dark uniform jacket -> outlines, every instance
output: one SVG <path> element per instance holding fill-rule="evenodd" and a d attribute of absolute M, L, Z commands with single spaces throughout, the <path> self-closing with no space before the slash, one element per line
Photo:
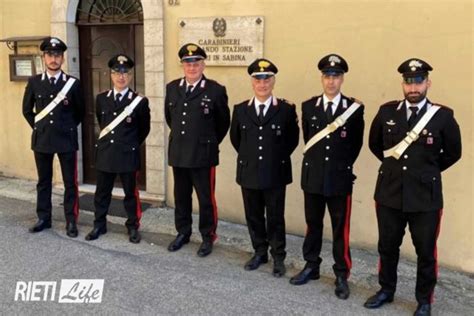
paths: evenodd
<path fill-rule="evenodd" d="M 148 135 L 150 130 L 150 112 L 148 99 L 145 96 L 135 108 L 130 116 L 128 116 L 121 122 L 110 132 L 100 139 L 97 140 L 96 149 L 96 169 L 102 171 L 113 173 L 123 173 L 136 171 L 140 169 L 140 146 Z M 115 103 L 113 90 L 111 90 L 98 94 L 96 100 L 96 116 L 101 130 L 111 123 L 133 100 L 138 94 L 130 89 L 118 104 Z"/>
<path fill-rule="evenodd" d="M 404 101 L 393 101 L 382 105 L 372 123 L 369 138 L 369 147 L 376 157 L 382 161 L 378 176 L 375 192 L 375 198 L 376 202 L 389 207 L 399 209 L 405 212 L 414 212 L 437 211 L 443 207 L 441 172 L 449 167 L 461 158 L 461 139 L 459 127 L 453 116 L 453 110 L 444 106 L 434 115 L 420 134 L 419 138 L 409 146 L 399 160 L 392 157 L 384 158 L 383 151 L 397 145 L 406 135 L 409 130 L 407 121 L 406 106 Z M 419 113 L 418 119 L 423 115 Z M 426 104 L 432 104 L 428 100 Z"/>
<path fill-rule="evenodd" d="M 299 141 L 299 130 L 295 106 L 282 99 L 274 98 L 261 124 L 258 119 L 253 100 L 248 100 L 234 106 L 230 135 L 232 144 L 238 153 L 237 162 L 237 175 L 236 180 L 242 187 L 250 189 L 268 189 L 280 187 L 292 183 L 292 169 L 290 156 L 297 146 Z"/>
<path fill-rule="evenodd" d="M 346 124 L 324 138 L 310 148 L 304 155 L 302 166 L 301 188 L 308 193 L 325 195 L 326 196 L 337 196 L 351 194 L 353 183 L 356 177 L 353 173 L 353 165 L 359 155 L 363 142 L 364 122 L 363 117 L 364 111 L 364 107 L 362 104 L 349 118 Z M 324 107 L 322 95 L 312 98 L 302 103 L 302 118 L 303 136 L 306 143 L 316 134 L 325 128 L 328 124 Z M 355 100 L 342 95 L 333 117 L 336 118 L 347 110 Z"/>
<path fill-rule="evenodd" d="M 23 114 L 29 124 L 33 129 L 31 147 L 34 151 L 45 153 L 61 153 L 78 151 L 78 136 L 77 127 L 82 121 L 85 113 L 84 102 L 79 80 L 76 80 L 64 99 L 46 116 L 35 124 L 35 115 L 41 112 L 56 96 L 61 90 L 71 76 L 62 73 L 54 86 L 51 85 L 45 73 L 29 78 L 25 91 L 23 102 Z"/>
<path fill-rule="evenodd" d="M 166 122 L 170 128 L 168 152 L 168 162 L 170 166 L 186 168 L 199 168 L 219 165 L 218 146 L 225 136 L 229 128 L 230 122 L 230 115 L 228 105 L 228 99 L 225 87 L 213 80 L 208 79 L 203 76 L 190 95 L 186 98 L 186 83 L 184 78 L 175 80 L 169 83 L 166 88 L 165 109 Z"/>

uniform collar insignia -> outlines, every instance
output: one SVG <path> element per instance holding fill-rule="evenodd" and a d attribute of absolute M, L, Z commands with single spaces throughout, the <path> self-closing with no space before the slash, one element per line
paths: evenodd
<path fill-rule="evenodd" d="M 110 97 L 113 91 L 114 90 L 109 90 L 108 95 L 107 93 L 107 97 Z"/>
<path fill-rule="evenodd" d="M 128 99 L 132 100 L 130 99 L 132 99 L 133 93 L 132 91 L 129 91 L 128 95 Z"/>
<path fill-rule="evenodd" d="M 44 71 L 41 78 L 42 81 L 46 79 L 46 74 Z"/>
<path fill-rule="evenodd" d="M 247 105 L 250 106 L 251 106 L 254 100 L 254 97 L 252 97 L 249 101 Z"/>
<path fill-rule="evenodd" d="M 185 81 L 185 80 L 186 79 L 182 78 L 179 84 L 180 87 L 183 86 L 183 85 Z"/>
<path fill-rule="evenodd" d="M 316 100 L 316 105 L 317 107 L 320 106 L 321 101 L 321 97 L 318 97 L 317 102 Z"/>
<path fill-rule="evenodd" d="M 404 103 L 404 101 L 401 101 L 398 106 L 396 110 L 397 110 L 397 111 L 401 109 Z"/>
<path fill-rule="evenodd" d="M 272 102 L 273 106 L 277 106 L 278 104 L 278 99 L 274 96 L 272 96 Z"/>
<path fill-rule="evenodd" d="M 342 109 L 347 109 L 348 105 L 347 103 L 347 99 L 344 98 L 342 101 L 343 101 L 342 107 L 344 108 Z"/>
<path fill-rule="evenodd" d="M 206 80 L 204 79 L 202 79 L 200 85 L 201 88 L 205 88 L 206 82 Z"/>
<path fill-rule="evenodd" d="M 62 77 L 64 82 L 68 81 L 67 80 L 66 74 L 64 73 L 63 72 Z"/>

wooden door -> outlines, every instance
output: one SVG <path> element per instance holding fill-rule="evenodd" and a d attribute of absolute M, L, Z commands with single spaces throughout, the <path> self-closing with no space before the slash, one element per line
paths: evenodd
<path fill-rule="evenodd" d="M 134 75 L 129 88 L 143 94 L 144 81 L 143 60 L 143 25 L 125 24 L 123 25 L 105 25 L 79 26 L 80 60 L 81 81 L 84 91 L 86 106 L 86 114 L 82 129 L 84 183 L 96 184 L 96 177 L 94 153 L 95 144 L 100 131 L 98 123 L 95 116 L 95 99 L 97 94 L 107 90 L 112 89 L 112 83 L 110 77 L 110 71 L 107 65 L 110 58 L 117 54 L 123 53 L 131 57 L 135 62 Z M 145 144 L 141 148 L 141 166 L 139 182 L 140 189 L 145 189 L 146 183 L 146 169 Z M 115 184 L 120 185 L 119 181 Z"/>

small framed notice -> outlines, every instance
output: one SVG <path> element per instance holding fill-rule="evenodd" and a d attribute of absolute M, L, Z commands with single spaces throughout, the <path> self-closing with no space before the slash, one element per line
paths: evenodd
<path fill-rule="evenodd" d="M 41 72 L 42 68 L 42 64 L 40 56 L 35 55 L 9 55 L 10 65 L 10 81 L 26 81 L 30 77 L 37 74 L 37 73 Z"/>

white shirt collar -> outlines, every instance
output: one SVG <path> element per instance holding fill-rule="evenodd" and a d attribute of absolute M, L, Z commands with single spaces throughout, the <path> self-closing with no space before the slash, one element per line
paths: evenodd
<path fill-rule="evenodd" d="M 410 107 L 415 106 L 419 109 L 416 111 L 418 111 L 424 106 L 427 101 L 426 96 L 423 100 L 418 103 L 414 104 L 411 103 L 407 100 L 405 100 L 407 106 L 408 112 L 409 110 L 411 114 L 411 112 Z"/>
<path fill-rule="evenodd" d="M 186 91 L 188 87 L 188 86 L 192 85 L 193 86 L 191 90 L 191 92 L 193 91 L 200 82 L 202 79 L 202 75 L 199 79 L 192 84 L 190 83 L 185 79 L 186 85 Z"/>
<path fill-rule="evenodd" d="M 126 87 L 126 88 L 120 91 L 117 91 L 115 88 L 113 89 L 114 93 L 114 101 L 115 99 L 117 94 L 120 93 L 121 95 L 120 100 L 124 99 L 123 98 L 127 93 L 129 89 L 129 87 Z"/>
<path fill-rule="evenodd" d="M 323 93 L 323 98 L 324 110 L 326 110 L 328 101 L 329 102 L 333 102 L 332 108 L 333 112 L 334 113 L 337 107 L 340 102 L 341 98 L 341 93 L 338 93 L 332 100 L 324 94 Z"/>
<path fill-rule="evenodd" d="M 254 105 L 257 113 L 259 113 L 260 110 L 259 107 L 260 104 L 264 104 L 265 105 L 264 112 L 263 110 L 264 115 L 266 114 L 272 102 L 273 96 L 268 97 L 263 103 L 259 101 L 255 96 L 254 99 Z"/>
<path fill-rule="evenodd" d="M 56 84 L 58 82 L 60 77 L 62 73 L 62 71 L 57 72 L 54 76 L 51 76 L 46 70 L 46 74 L 49 81 L 51 77 L 54 77 L 55 79 Z"/>

